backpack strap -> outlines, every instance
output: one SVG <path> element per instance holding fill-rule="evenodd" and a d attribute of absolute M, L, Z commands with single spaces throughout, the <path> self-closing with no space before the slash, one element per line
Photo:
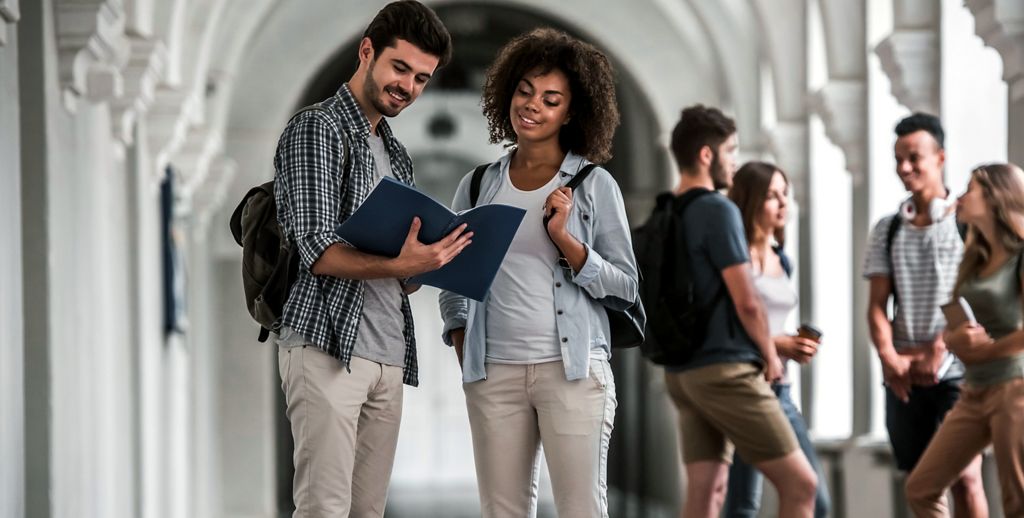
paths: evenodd
<path fill-rule="evenodd" d="M 680 267 L 689 270 L 690 266 L 689 252 L 684 248 L 687 241 L 685 234 L 685 212 L 693 202 L 702 197 L 717 192 L 704 188 L 695 188 L 687 191 L 674 200 L 674 209 L 678 216 L 678 220 L 681 226 L 679 230 L 681 239 L 676 240 L 676 246 L 681 248 L 675 252 L 679 259 Z M 711 311 L 726 297 L 727 291 L 724 279 L 722 279 L 719 288 L 706 306 L 706 310 Z M 733 316 L 734 311 L 728 311 L 730 339 L 735 336 L 736 317 Z"/>
<path fill-rule="evenodd" d="M 704 188 L 693 188 L 685 192 L 675 200 L 675 210 L 679 213 L 680 217 L 683 217 L 686 210 L 690 204 L 705 195 L 712 194 L 714 191 Z"/>
<path fill-rule="evenodd" d="M 564 187 L 568 187 L 573 193 L 577 188 L 598 165 L 592 163 L 587 165 L 577 172 Z M 542 222 L 545 229 L 547 229 L 547 225 L 554 213 L 553 211 L 552 213 L 543 217 Z M 559 264 L 567 268 L 567 262 L 564 257 L 564 255 L 560 251 Z"/>
<path fill-rule="evenodd" d="M 591 163 L 580 169 L 571 180 L 564 185 L 574 192 L 575 190 L 598 165 Z M 570 265 L 561 250 L 556 247 L 559 253 L 557 264 L 567 271 L 571 269 Z M 542 219 L 543 228 L 547 234 L 547 225 L 554 213 L 554 211 L 550 214 L 544 215 Z M 550 234 L 548 239 L 551 239 Z"/>
<path fill-rule="evenodd" d="M 886 237 L 885 248 L 889 269 L 889 275 L 891 287 L 891 291 L 895 305 L 899 305 L 899 298 L 897 292 L 892 250 L 895 238 L 902 223 L 902 217 L 898 211 L 892 218 L 888 227 Z"/>
<path fill-rule="evenodd" d="M 569 189 L 574 191 L 598 165 L 592 163 L 585 166 L 580 170 L 574 176 L 570 181 L 566 183 L 565 187 L 571 188 Z"/>
<path fill-rule="evenodd" d="M 791 278 L 793 271 L 792 264 L 787 254 L 783 250 L 781 246 L 773 246 L 772 248 L 773 252 L 777 255 L 780 261 L 781 266 L 785 273 L 787 277 Z"/>
<path fill-rule="evenodd" d="M 1024 281 L 1024 248 L 1018 253 L 1018 266 L 1016 270 L 1016 278 L 1019 289 Z"/>
<path fill-rule="evenodd" d="M 479 198 L 480 191 L 483 175 L 492 163 L 486 163 L 478 166 L 474 169 L 470 185 L 470 206 L 475 207 Z"/>

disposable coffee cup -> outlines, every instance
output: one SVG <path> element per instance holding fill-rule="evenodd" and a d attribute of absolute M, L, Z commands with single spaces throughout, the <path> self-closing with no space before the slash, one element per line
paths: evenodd
<path fill-rule="evenodd" d="M 823 333 L 819 329 L 812 325 L 807 323 L 802 323 L 797 332 L 798 336 L 807 339 L 820 343 L 821 338 Z"/>

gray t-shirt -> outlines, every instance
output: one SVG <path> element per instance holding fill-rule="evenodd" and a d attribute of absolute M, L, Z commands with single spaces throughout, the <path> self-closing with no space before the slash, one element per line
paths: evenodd
<path fill-rule="evenodd" d="M 691 203 L 684 215 L 685 238 L 698 298 L 704 304 L 710 303 L 719 289 L 726 290 L 721 275 L 722 270 L 735 265 L 749 262 L 749 254 L 740 212 L 734 203 L 717 192 L 700 197 Z M 705 341 L 692 360 L 685 365 L 666 367 L 672 373 L 720 363 L 764 363 L 759 351 L 746 332 L 736 313 L 733 302 L 726 291 L 717 305 L 713 308 L 708 321 Z"/>
<path fill-rule="evenodd" d="M 396 279 L 375 279 L 362 282 L 364 289 L 362 315 L 353 352 L 353 356 L 391 366 L 404 366 L 405 360 L 404 318 L 402 311 L 402 287 Z M 393 176 L 389 156 L 381 137 L 370 134 L 368 141 L 375 163 L 375 175 L 374 184 L 379 183 L 384 176 Z"/>

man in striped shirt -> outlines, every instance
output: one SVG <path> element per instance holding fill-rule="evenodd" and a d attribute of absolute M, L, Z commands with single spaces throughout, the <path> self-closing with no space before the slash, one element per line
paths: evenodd
<path fill-rule="evenodd" d="M 414 218 L 399 257 L 391 258 L 364 253 L 344 244 L 334 230 L 354 212 L 377 183 L 386 175 L 413 186 L 412 162 L 406 149 L 398 142 L 384 118 L 396 116 L 416 99 L 438 67 L 445 65 L 451 56 L 451 36 L 434 12 L 416 1 L 403 0 L 386 5 L 368 26 L 358 47 L 359 68 L 335 95 L 293 117 L 281 135 L 275 159 L 275 194 L 279 221 L 298 250 L 300 265 L 298 277 L 285 304 L 278 342 L 279 366 L 294 442 L 294 517 L 382 517 L 397 443 L 404 384 L 418 385 L 415 339 L 408 295 L 413 289 L 401 280 L 445 265 L 467 245 L 470 235 L 459 229 L 437 243 L 428 246 L 418 241 L 419 221 Z"/>
<path fill-rule="evenodd" d="M 913 469 L 944 417 L 959 397 L 963 366 L 946 349 L 942 337 L 946 322 L 939 307 L 950 300 L 963 248 L 953 212 L 955 204 L 943 183 L 944 133 L 939 119 L 931 115 L 916 113 L 901 121 L 895 128 L 897 139 L 895 146 L 896 172 L 910 195 L 896 214 L 882 218 L 872 230 L 863 274 L 870 283 L 868 322 L 872 339 L 881 362 L 886 389 L 886 423 L 898 470 L 908 473 Z M 987 506 L 981 479 L 981 460 L 979 456 L 964 472 L 952 489 L 958 516 L 987 517 Z M 891 322 L 886 311 L 890 296 L 894 299 L 895 314 Z"/>

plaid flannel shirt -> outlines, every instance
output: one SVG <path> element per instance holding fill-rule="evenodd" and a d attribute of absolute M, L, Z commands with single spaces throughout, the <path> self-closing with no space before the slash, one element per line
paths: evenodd
<path fill-rule="evenodd" d="M 300 334 L 326 353 L 349 365 L 356 340 L 363 308 L 363 281 L 312 275 L 311 268 L 329 246 L 343 241 L 334 230 L 354 213 L 372 189 L 375 165 L 368 141 L 370 125 L 346 83 L 332 97 L 321 102 L 317 109 L 303 111 L 291 119 L 280 137 L 275 157 L 275 194 L 279 221 L 291 241 L 297 245 L 300 264 L 298 278 L 292 287 L 284 309 L 282 323 Z M 393 135 L 386 121 L 382 119 L 377 128 L 389 155 L 394 177 L 407 185 L 414 185 L 411 159 L 406 150 Z M 402 295 L 405 344 L 404 384 L 418 386 L 418 370 L 413 320 L 408 296 Z"/>

